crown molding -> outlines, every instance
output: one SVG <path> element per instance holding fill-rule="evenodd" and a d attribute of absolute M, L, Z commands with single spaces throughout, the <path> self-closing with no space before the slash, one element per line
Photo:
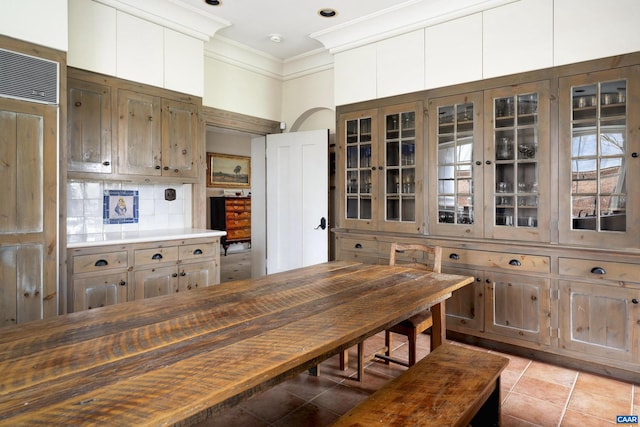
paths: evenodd
<path fill-rule="evenodd" d="M 206 42 L 220 29 L 230 26 L 230 22 L 204 13 L 198 9 L 176 0 L 92 0 L 94 1 L 131 15 L 165 27 Z"/>
<path fill-rule="evenodd" d="M 319 41 L 333 54 L 431 26 L 519 1 L 514 0 L 413 0 L 382 11 L 353 20 L 331 28 L 310 34 L 311 37 Z"/>

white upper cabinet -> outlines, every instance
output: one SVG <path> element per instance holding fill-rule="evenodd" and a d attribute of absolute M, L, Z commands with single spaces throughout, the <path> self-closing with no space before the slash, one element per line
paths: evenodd
<path fill-rule="evenodd" d="M 69 24 L 69 48 L 66 62 L 70 66 L 109 75 L 116 75 L 116 10 L 110 7 L 95 2 L 83 0 L 69 0 L 68 6 Z"/>
<path fill-rule="evenodd" d="M 158 87 L 162 87 L 164 79 L 163 74 L 164 61 L 163 56 L 164 45 L 163 34 L 163 27 L 124 13 L 117 12 L 117 76 L 122 78 L 152 85 Z"/>
<path fill-rule="evenodd" d="M 433 88 L 482 79 L 482 14 L 478 13 L 473 15 L 436 25 L 425 29 L 425 89 Z"/>
<path fill-rule="evenodd" d="M 424 54 L 424 29 L 416 31 L 382 41 L 377 46 L 377 97 L 382 97 L 418 91 L 424 87 Z"/>
<path fill-rule="evenodd" d="M 500 7 L 488 10 L 483 13 L 483 78 L 488 78 L 545 68 L 553 66 L 553 0 L 523 0 Z M 522 25 L 529 22 L 536 25 Z"/>
<path fill-rule="evenodd" d="M 565 0 L 554 2 L 554 65 L 561 65 L 636 51 L 640 50 L 640 30 L 638 24 L 640 17 L 640 3 L 636 0 Z"/>
<path fill-rule="evenodd" d="M 377 98 L 376 89 L 377 82 L 376 69 L 376 46 L 373 44 L 364 46 L 340 53 L 335 55 L 334 66 L 335 77 L 334 92 L 335 104 L 340 105 Z"/>

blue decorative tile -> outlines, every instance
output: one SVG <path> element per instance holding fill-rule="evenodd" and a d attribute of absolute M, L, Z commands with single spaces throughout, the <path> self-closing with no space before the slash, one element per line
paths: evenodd
<path fill-rule="evenodd" d="M 137 190 L 104 190 L 103 213 L 103 224 L 125 224 L 138 223 L 139 213 L 139 196 Z"/>

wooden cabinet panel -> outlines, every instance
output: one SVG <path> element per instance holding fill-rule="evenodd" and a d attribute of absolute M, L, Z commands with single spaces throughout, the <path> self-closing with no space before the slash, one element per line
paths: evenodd
<path fill-rule="evenodd" d="M 562 348 L 570 351 L 593 355 L 609 360 L 616 360 L 626 362 L 640 363 L 640 288 L 631 289 L 614 286 L 605 286 L 573 281 L 561 280 L 559 285 L 560 291 L 559 308 L 564 315 L 560 317 L 559 341 Z"/>
<path fill-rule="evenodd" d="M 58 106 L 0 98 L 0 177 L 3 198 L 0 204 L 0 278 L 0 327 L 58 315 L 59 295 L 57 275 L 58 257 L 57 229 L 58 211 L 58 169 L 57 164 Z"/>
<path fill-rule="evenodd" d="M 537 344 L 550 345 L 550 284 L 548 279 L 517 275 L 513 274 L 487 273 L 485 279 L 487 283 L 485 292 L 486 314 L 485 330 L 490 333 L 520 341 L 521 340 L 530 341 Z"/>
<path fill-rule="evenodd" d="M 178 276 L 179 280 L 178 287 L 178 291 L 184 291 L 196 289 L 209 286 L 215 283 L 216 269 L 216 265 L 209 262 L 201 262 L 203 263 L 184 264 L 180 266 Z"/>
<path fill-rule="evenodd" d="M 79 172 L 112 173 L 111 88 L 106 85 L 69 78 L 67 85 L 68 89 L 67 124 L 67 166 L 69 171 Z"/>
<path fill-rule="evenodd" d="M 197 134 L 198 126 L 197 107 L 193 104 L 166 99 L 162 99 L 162 175 L 166 176 L 196 178 L 198 170 L 196 162 Z"/>
<path fill-rule="evenodd" d="M 159 296 L 168 295 L 178 291 L 178 276 L 177 267 L 173 266 L 167 266 L 141 270 L 134 272 L 134 295 L 135 299 L 149 298 Z"/>
<path fill-rule="evenodd" d="M 161 131 L 160 97 L 119 89 L 118 94 L 119 140 L 119 152 L 118 173 L 151 176 L 160 176 L 162 172 L 162 165 L 161 152 L 162 148 Z"/>
<path fill-rule="evenodd" d="M 485 289 L 484 272 L 479 270 L 451 267 L 443 267 L 443 273 L 458 274 L 468 276 L 470 275 L 476 278 L 473 284 L 464 287 L 452 293 L 451 299 L 446 300 L 447 329 L 463 332 L 474 331 L 483 331 L 485 320 L 485 304 L 484 299 Z"/>
<path fill-rule="evenodd" d="M 102 307 L 123 302 L 127 300 L 127 272 L 103 275 L 73 280 L 73 311 L 85 310 Z"/>

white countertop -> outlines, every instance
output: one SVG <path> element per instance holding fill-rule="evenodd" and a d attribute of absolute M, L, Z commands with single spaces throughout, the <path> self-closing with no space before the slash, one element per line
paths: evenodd
<path fill-rule="evenodd" d="M 120 244 L 139 243 L 157 241 L 209 237 L 219 237 L 227 235 L 225 231 L 216 230 L 185 228 L 178 229 L 170 229 L 138 231 L 103 233 L 97 233 L 67 236 L 67 248 L 75 248 L 115 244 Z"/>

